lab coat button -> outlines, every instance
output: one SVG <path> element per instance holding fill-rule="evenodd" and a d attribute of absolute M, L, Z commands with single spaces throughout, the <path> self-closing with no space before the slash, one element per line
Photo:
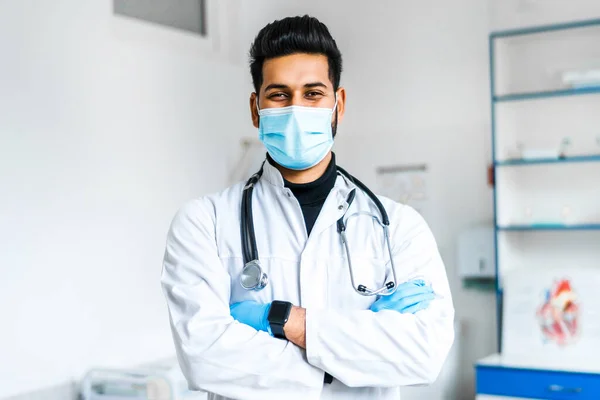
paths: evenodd
<path fill-rule="evenodd" d="M 345 207 L 343 205 L 339 205 L 338 208 L 338 210 L 341 210 Z"/>

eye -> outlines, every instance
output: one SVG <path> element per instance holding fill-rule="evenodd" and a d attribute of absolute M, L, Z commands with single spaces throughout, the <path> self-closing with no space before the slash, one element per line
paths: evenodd
<path fill-rule="evenodd" d="M 309 98 L 315 98 L 319 97 L 323 95 L 321 92 L 315 91 L 309 91 L 311 92 L 307 92 L 305 96 Z"/>
<path fill-rule="evenodd" d="M 284 99 L 287 98 L 287 94 L 286 94 L 282 92 L 279 92 L 271 94 L 268 97 L 269 99 L 274 100 Z"/>

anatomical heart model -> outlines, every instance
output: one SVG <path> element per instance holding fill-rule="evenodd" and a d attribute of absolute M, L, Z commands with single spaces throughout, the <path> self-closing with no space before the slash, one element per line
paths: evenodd
<path fill-rule="evenodd" d="M 579 332 L 579 325 L 578 321 L 580 306 L 578 303 L 576 294 L 572 288 L 569 279 L 564 279 L 554 283 L 553 287 L 546 291 L 544 302 L 537 311 L 537 316 L 543 336 L 546 342 L 553 342 L 561 346 L 566 346 L 572 343 L 577 339 Z"/>

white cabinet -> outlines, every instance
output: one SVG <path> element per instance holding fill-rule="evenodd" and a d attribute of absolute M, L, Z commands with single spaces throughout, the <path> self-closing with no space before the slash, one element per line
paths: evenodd
<path fill-rule="evenodd" d="M 477 226 L 460 233 L 458 240 L 458 263 L 459 273 L 462 279 L 479 278 L 493 278 L 495 275 L 494 230 L 494 226 Z"/>

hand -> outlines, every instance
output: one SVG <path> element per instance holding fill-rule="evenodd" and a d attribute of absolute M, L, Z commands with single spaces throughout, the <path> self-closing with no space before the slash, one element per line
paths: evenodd
<path fill-rule="evenodd" d="M 400 284 L 392 295 L 386 296 L 381 296 L 371 305 L 370 310 L 376 312 L 387 309 L 397 311 L 401 313 L 415 313 L 428 307 L 430 303 L 435 297 L 434 293 L 430 286 L 425 284 L 424 280 L 415 280 Z"/>
<path fill-rule="evenodd" d="M 253 301 L 244 301 L 230 305 L 230 313 L 234 319 L 242 323 L 250 326 L 259 331 L 264 331 L 270 333 L 270 325 L 268 321 L 268 315 L 271 307 L 271 303 L 263 304 Z"/>

